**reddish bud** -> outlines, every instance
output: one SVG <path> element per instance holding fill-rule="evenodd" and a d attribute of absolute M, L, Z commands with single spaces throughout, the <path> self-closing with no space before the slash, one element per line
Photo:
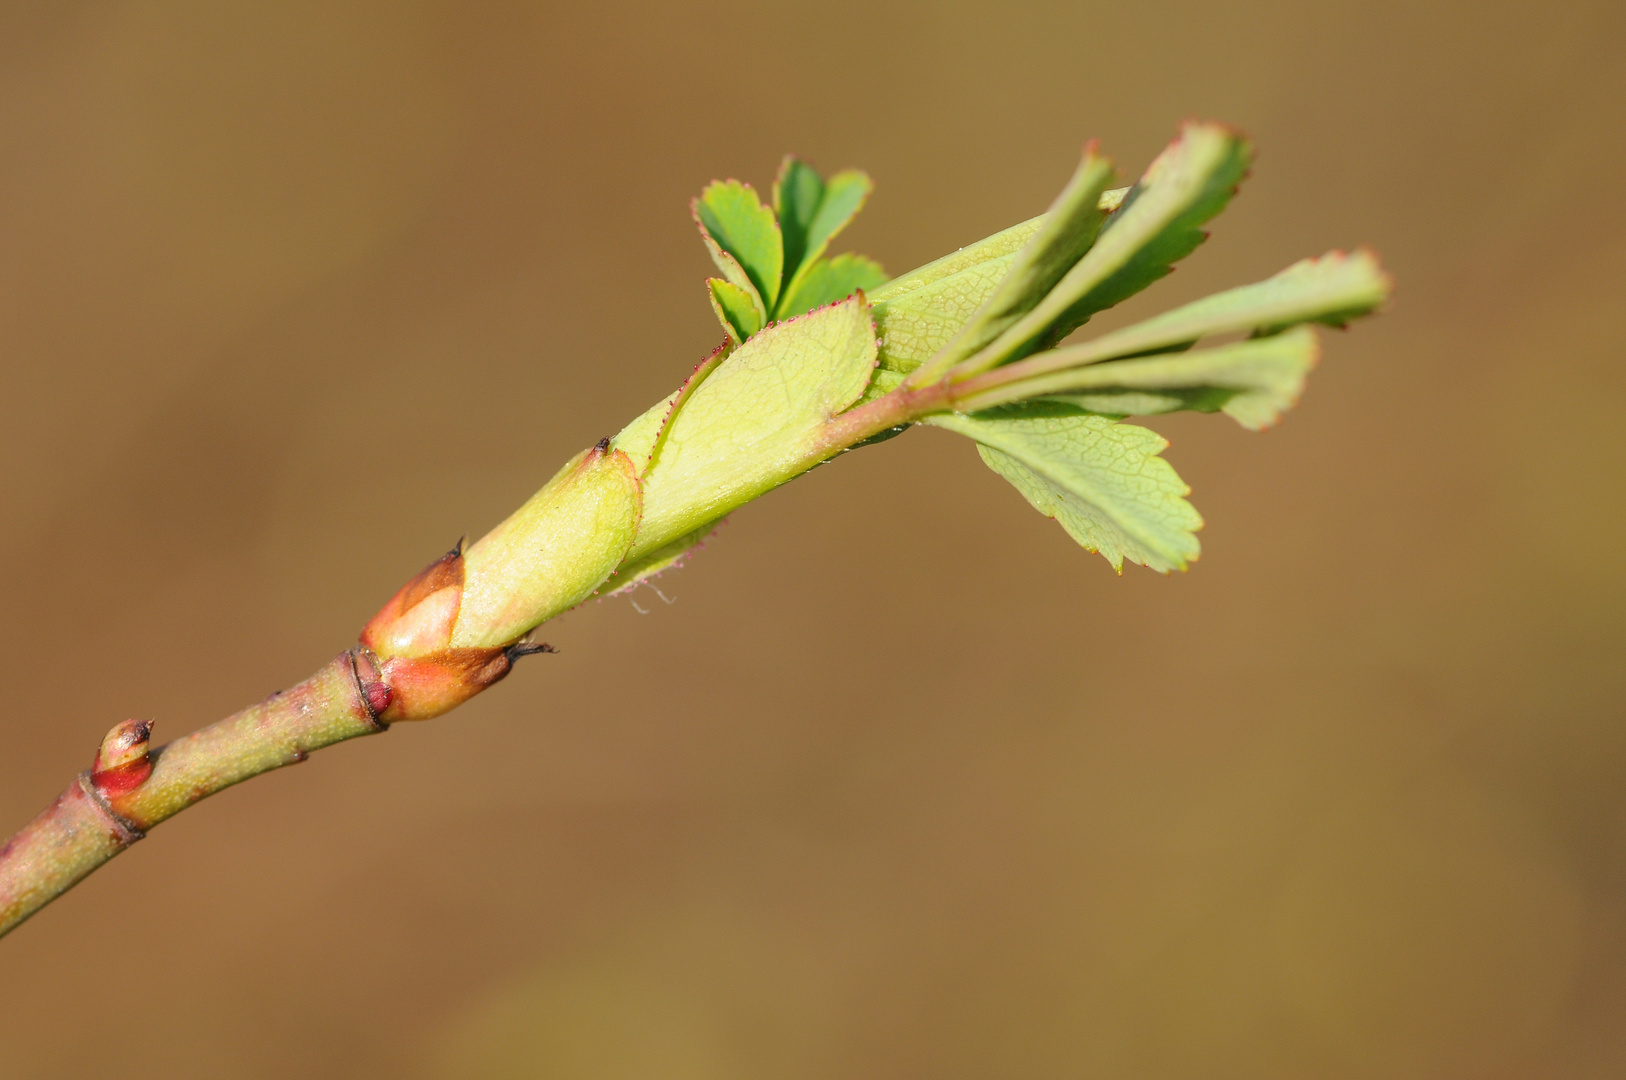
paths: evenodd
<path fill-rule="evenodd" d="M 136 789 L 151 775 L 152 765 L 148 751 L 152 721 L 129 719 L 113 727 L 104 738 L 96 756 L 92 771 L 92 782 L 105 798 L 115 799 Z"/>
<path fill-rule="evenodd" d="M 429 718 L 449 710 L 506 675 L 511 664 L 503 648 L 451 648 L 450 641 L 460 611 L 464 589 L 464 557 L 460 545 L 411 579 L 365 627 L 359 639 L 364 651 L 358 656 L 358 678 L 374 716 L 383 723 Z"/>

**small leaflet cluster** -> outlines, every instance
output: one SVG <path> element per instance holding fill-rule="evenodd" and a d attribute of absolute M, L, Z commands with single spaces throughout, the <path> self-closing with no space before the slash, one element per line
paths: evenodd
<path fill-rule="evenodd" d="M 754 351 L 754 337 L 777 320 L 773 355 L 851 372 L 853 357 L 789 348 L 800 335 L 817 336 L 819 317 L 791 318 L 847 297 L 867 305 L 879 343 L 874 372 L 853 406 L 936 387 L 944 404 L 912 418 L 974 439 L 984 462 L 1087 549 L 1101 553 L 1119 572 L 1125 560 L 1168 573 L 1198 558 L 1201 518 L 1185 498 L 1190 490 L 1161 456 L 1166 440 L 1123 419 L 1182 410 L 1223 412 L 1251 431 L 1268 427 L 1295 403 L 1319 352 L 1314 325 L 1339 326 L 1376 309 L 1390 293 L 1390 280 L 1365 248 L 1303 260 L 1267 280 L 1228 290 L 1091 340 L 1070 337 L 1093 316 L 1157 282 L 1206 239 L 1205 224 L 1224 209 L 1251 167 L 1252 146 L 1241 134 L 1220 124 L 1189 123 L 1132 187 L 1114 188 L 1114 166 L 1090 142 L 1072 179 L 1046 213 L 888 282 L 875 262 L 856 255 L 825 256 L 828 244 L 862 206 L 872 186 L 866 175 L 849 169 L 825 180 L 803 162 L 787 157 L 775 183 L 771 208 L 737 180 L 714 182 L 693 203 L 695 219 L 723 278 L 709 280 L 712 303 L 733 345 L 750 343 L 731 363 Z"/>
<path fill-rule="evenodd" d="M 771 323 L 791 318 L 883 283 L 887 275 L 872 259 L 849 253 L 825 257 L 830 243 L 854 218 L 870 194 L 874 182 L 860 170 L 842 170 L 826 180 L 809 165 L 792 156 L 785 157 L 773 186 L 771 207 L 762 204 L 755 189 L 736 180 L 714 181 L 691 203 L 691 211 L 722 278 L 708 279 L 712 305 L 733 343 L 741 344 Z"/>

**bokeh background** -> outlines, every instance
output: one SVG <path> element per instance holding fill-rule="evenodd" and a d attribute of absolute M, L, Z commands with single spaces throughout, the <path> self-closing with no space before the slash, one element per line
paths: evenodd
<path fill-rule="evenodd" d="M 686 200 L 714 175 L 768 183 L 783 151 L 872 171 L 879 190 L 846 242 L 900 272 L 1043 209 L 1093 134 L 1132 176 L 1190 115 L 1242 124 L 1262 149 L 1254 176 L 1200 253 L 1107 326 L 1359 241 L 1376 245 L 1400 282 L 1391 312 L 1330 341 L 1307 398 L 1279 429 L 1254 437 L 1219 416 L 1156 420 L 1208 521 L 1201 564 L 1169 579 L 1082 553 L 951 435 L 928 430 L 843 459 L 742 511 L 663 591 L 588 606 L 548 627 L 559 648 L 454 715 L 334 749 L 185 813 L 0 944 L 0 1077 L 753 1077 L 1610 1078 L 1626 1074 L 1626 422 L 1625 7 L 1612 1 L 882 4 L 8 1 L 0 6 L 0 538 L 3 555 L 0 827 L 19 826 L 60 791 L 114 721 L 144 715 L 172 738 L 298 679 L 338 651 L 398 584 L 458 538 L 494 524 L 564 460 L 665 394 L 718 339 Z"/>

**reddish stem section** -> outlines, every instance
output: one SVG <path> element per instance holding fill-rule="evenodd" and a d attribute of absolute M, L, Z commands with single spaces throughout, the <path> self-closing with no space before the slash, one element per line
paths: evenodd
<path fill-rule="evenodd" d="M 0 849 L 0 936 L 143 836 L 154 825 L 206 797 L 260 773 L 304 760 L 310 752 L 340 741 L 385 730 L 372 703 L 390 698 L 374 667 L 355 651 L 346 651 L 302 683 L 217 723 L 149 752 L 128 738 L 130 758 L 113 768 L 82 774 L 56 801 Z M 128 721 L 110 733 L 110 741 L 133 722 Z"/>

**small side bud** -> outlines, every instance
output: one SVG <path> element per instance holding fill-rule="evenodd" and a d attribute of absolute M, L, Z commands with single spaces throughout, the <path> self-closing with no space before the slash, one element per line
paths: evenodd
<path fill-rule="evenodd" d="M 96 756 L 92 771 L 92 782 L 105 797 L 116 798 L 132 791 L 139 786 L 151 775 L 152 767 L 149 752 L 149 742 L 153 721 L 129 719 L 113 727 L 104 738 Z"/>

